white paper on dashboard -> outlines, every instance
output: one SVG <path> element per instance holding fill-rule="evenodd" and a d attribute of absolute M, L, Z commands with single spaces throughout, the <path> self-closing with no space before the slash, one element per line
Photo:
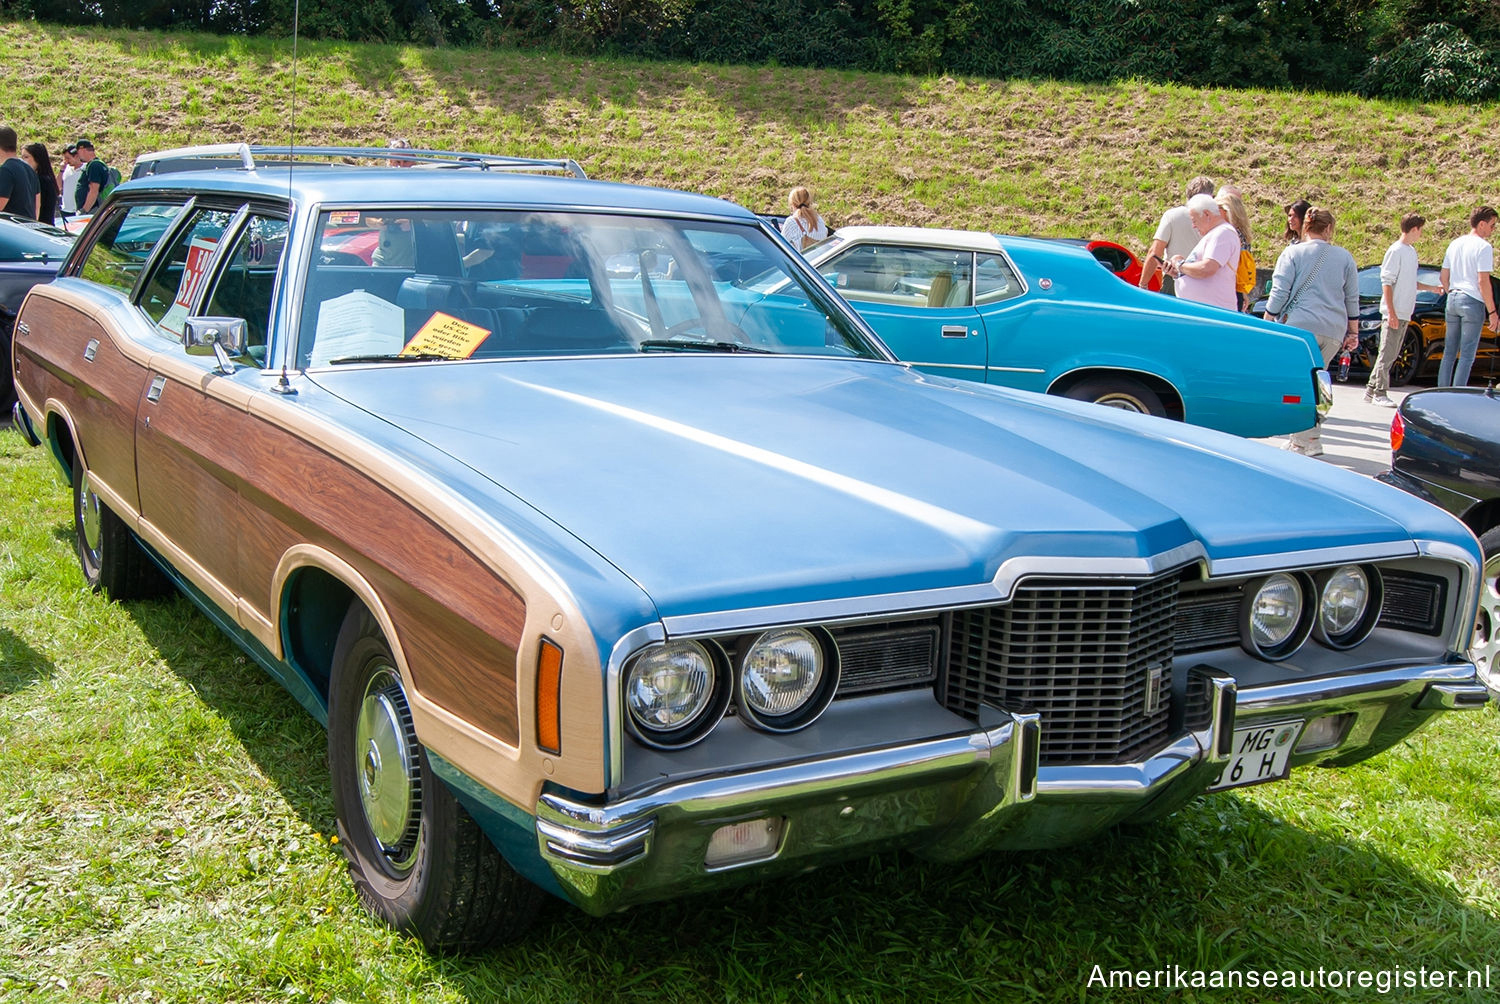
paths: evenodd
<path fill-rule="evenodd" d="M 402 308 L 364 290 L 357 290 L 320 303 L 310 364 L 316 367 L 340 357 L 399 353 L 405 344 L 405 322 Z"/>

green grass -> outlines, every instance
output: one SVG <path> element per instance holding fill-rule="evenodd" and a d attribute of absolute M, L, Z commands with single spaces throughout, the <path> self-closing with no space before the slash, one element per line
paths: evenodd
<path fill-rule="evenodd" d="M 554 903 L 526 942 L 473 959 L 436 958 L 380 926 L 358 906 L 336 845 L 321 729 L 183 600 L 113 605 L 85 590 L 72 555 L 69 497 L 41 453 L 0 432 L 0 1001 L 866 1001 L 1161 1000 L 1167 993 L 1089 989 L 1093 966 L 1393 969 L 1500 967 L 1500 711 L 1451 716 L 1366 765 L 1202 800 L 1157 826 L 1050 853 L 995 854 L 955 867 L 891 853 L 783 882 L 651 906 L 599 921 Z M 1281 230 L 1276 205 L 1310 192 L 1330 202 L 1361 261 L 1380 254 L 1401 211 L 1418 206 L 1431 218 L 1423 257 L 1432 258 L 1489 191 L 1492 109 L 1359 102 L 1352 98 L 1138 86 L 1099 87 L 636 63 L 302 42 L 297 70 L 300 142 L 372 143 L 403 133 L 420 144 L 580 159 L 593 176 L 698 189 L 770 210 L 793 183 L 809 183 L 833 222 L 920 223 L 1119 238 L 1141 246 L 1185 178 L 1203 171 L 1245 187 L 1263 247 Z M 54 147 L 88 133 L 117 165 L 150 148 L 228 139 L 285 141 L 291 46 L 257 40 L 88 32 L 0 21 L 0 43 L 24 72 L 5 87 L 7 121 Z M 1369 991 L 1175 992 L 1175 1000 L 1369 1000 Z M 1405 991 L 1390 1000 L 1489 1000 L 1482 992 Z"/>
<path fill-rule="evenodd" d="M 921 224 L 1058 236 L 1106 237 L 1143 250 L 1165 206 L 1181 199 L 1184 181 L 1201 172 L 1244 189 L 1263 266 L 1273 264 L 1285 222 L 1280 206 L 1306 195 L 1333 209 L 1338 237 L 1363 262 L 1379 259 L 1406 211 L 1419 210 L 1430 220 L 1419 253 L 1434 261 L 1480 203 L 1495 202 L 1494 107 L 1367 101 L 1346 95 L 1194 89 L 1136 82 L 1086 85 L 617 61 L 546 55 L 301 41 L 296 66 L 296 139 L 303 144 L 378 144 L 398 134 L 432 147 L 578 159 L 595 178 L 681 187 L 730 197 L 760 211 L 781 211 L 789 187 L 806 183 L 832 223 Z M 147 149 L 232 140 L 283 144 L 291 137 L 292 53 L 291 41 L 70 29 L 0 20 L 0 43 L 23 73 L 5 87 L 6 120 L 53 149 L 88 133 L 105 159 L 122 166 Z"/>
<path fill-rule="evenodd" d="M 598 921 L 555 902 L 526 941 L 473 959 L 436 958 L 378 924 L 358 906 L 336 844 L 321 728 L 182 599 L 115 605 L 85 590 L 72 553 L 69 497 L 44 455 L 0 429 L 0 957 L 0 1001 L 637 1001 L 641 1002 L 1155 1000 L 1163 995 L 1087 987 L 1092 968 L 1447 969 L 1500 967 L 1500 712 L 1450 716 L 1370 763 L 1340 771 L 1311 771 L 1282 784 L 1205 798 L 1157 826 L 1050 853 L 994 854 L 951 867 L 892 853 L 780 882 L 649 906 Z M 1333 1000 L 1330 991 L 1178 992 L 1179 1000 Z M 1411 991 L 1388 999 L 1480 1002 L 1483 993 Z"/>

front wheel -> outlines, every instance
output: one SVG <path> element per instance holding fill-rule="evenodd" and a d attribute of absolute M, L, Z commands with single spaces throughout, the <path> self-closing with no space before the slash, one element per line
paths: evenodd
<path fill-rule="evenodd" d="M 1065 390 L 1062 396 L 1131 412 L 1165 417 L 1166 411 L 1159 395 L 1140 381 L 1126 376 L 1101 376 L 1083 380 Z"/>
<path fill-rule="evenodd" d="M 433 775 L 426 753 L 417 738 L 403 684 L 389 646 L 372 614 L 356 603 L 345 618 L 335 647 L 329 705 L 328 758 L 339 834 L 360 899 L 375 914 L 398 930 L 415 935 L 431 951 L 476 950 L 519 936 L 531 924 L 539 905 L 539 890 L 513 870 L 447 788 Z"/>

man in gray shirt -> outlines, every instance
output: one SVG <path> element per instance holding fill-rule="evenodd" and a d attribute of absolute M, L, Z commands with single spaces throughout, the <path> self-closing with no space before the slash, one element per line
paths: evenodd
<path fill-rule="evenodd" d="M 1142 274 L 1137 286 L 1147 290 L 1152 279 L 1161 270 L 1163 275 L 1161 291 L 1169 295 L 1175 295 L 1175 284 L 1172 276 L 1162 271 L 1166 262 L 1174 256 L 1187 257 L 1198 243 L 1199 235 L 1193 226 L 1185 203 L 1197 194 L 1214 195 L 1214 182 L 1207 177 L 1197 176 L 1187 183 L 1184 204 L 1171 207 L 1162 216 L 1142 267 Z"/>

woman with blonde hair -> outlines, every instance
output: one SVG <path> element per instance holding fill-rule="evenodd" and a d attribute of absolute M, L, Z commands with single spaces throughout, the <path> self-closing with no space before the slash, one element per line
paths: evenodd
<path fill-rule="evenodd" d="M 1214 199 L 1238 234 L 1241 242 L 1241 252 L 1236 271 L 1235 287 L 1238 311 L 1246 311 L 1252 301 L 1251 295 L 1256 285 L 1256 263 L 1251 248 L 1251 232 L 1247 214 L 1239 190 L 1230 184 L 1220 187 Z"/>
<path fill-rule="evenodd" d="M 788 203 L 791 213 L 782 226 L 781 233 L 797 250 L 802 251 L 828 236 L 828 231 L 824 221 L 813 206 L 810 192 L 806 187 L 798 186 L 792 189 L 788 196 Z"/>

